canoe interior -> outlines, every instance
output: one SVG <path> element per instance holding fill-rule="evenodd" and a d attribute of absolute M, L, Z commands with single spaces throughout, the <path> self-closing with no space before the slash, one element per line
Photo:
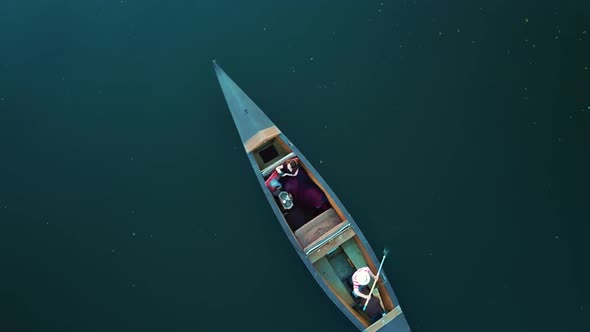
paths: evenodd
<path fill-rule="evenodd" d="M 367 327 L 375 322 L 375 317 L 362 310 L 364 299 L 356 298 L 352 295 L 352 285 L 350 281 L 352 274 L 360 267 L 369 266 L 376 273 L 379 262 L 375 263 L 370 258 L 362 242 L 346 219 L 341 209 L 330 196 L 330 191 L 325 190 L 314 175 L 301 160 L 300 165 L 314 182 L 327 195 L 330 206 L 328 210 L 320 212 L 297 209 L 296 207 L 290 210 L 282 211 L 280 203 L 276 197 L 274 202 L 282 212 L 284 218 L 280 221 L 287 223 L 305 254 L 328 287 L 346 309 Z M 261 144 L 253 150 L 253 155 L 258 165 L 263 178 L 267 179 L 275 168 L 287 159 L 296 156 L 285 142 L 278 136 Z M 395 309 L 392 298 L 380 279 L 373 292 L 374 298 L 378 300 L 381 308 L 388 313 Z"/>

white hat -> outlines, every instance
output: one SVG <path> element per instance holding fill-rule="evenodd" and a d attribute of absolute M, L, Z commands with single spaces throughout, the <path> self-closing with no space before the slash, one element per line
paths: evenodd
<path fill-rule="evenodd" d="M 355 273 L 355 279 L 359 284 L 363 286 L 368 285 L 370 281 L 370 277 L 368 272 L 367 271 L 363 269 L 364 270 L 360 270 Z"/>

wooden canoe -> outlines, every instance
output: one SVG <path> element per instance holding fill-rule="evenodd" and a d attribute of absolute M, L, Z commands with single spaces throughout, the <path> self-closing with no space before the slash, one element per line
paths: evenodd
<path fill-rule="evenodd" d="M 410 329 L 386 274 L 382 271 L 369 306 L 363 311 L 364 300 L 353 296 L 350 279 L 355 270 L 367 265 L 376 275 L 380 261 L 352 217 L 335 194 L 313 166 L 286 136 L 240 88 L 223 70 L 214 60 L 213 67 L 250 163 L 268 201 L 287 237 L 317 283 L 325 293 L 359 331 L 408 332 Z M 323 192 L 329 203 L 321 211 L 300 206 L 295 196 L 293 208 L 286 209 L 282 201 L 267 188 L 265 181 L 273 172 L 277 166 L 294 157 L 299 158 L 300 170 L 306 172 L 310 185 Z"/>

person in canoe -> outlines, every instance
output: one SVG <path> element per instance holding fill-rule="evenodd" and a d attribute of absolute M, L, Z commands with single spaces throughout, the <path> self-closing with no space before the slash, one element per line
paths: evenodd
<path fill-rule="evenodd" d="M 361 297 L 366 299 L 370 299 L 370 296 L 361 292 L 361 289 L 368 285 L 372 278 L 376 283 L 377 279 L 377 276 L 373 274 L 369 267 L 362 267 L 357 270 L 352 276 L 353 292 L 354 297 Z"/>
<path fill-rule="evenodd" d="M 283 190 L 289 192 L 292 196 L 295 204 L 307 208 L 316 209 L 323 211 L 329 208 L 329 204 L 327 198 L 323 192 L 311 179 L 305 171 L 300 166 L 299 158 L 295 157 L 286 161 L 281 165 L 277 166 L 273 172 L 265 182 L 268 189 L 276 195 L 279 191 Z"/>
<path fill-rule="evenodd" d="M 364 311 L 373 323 L 376 321 L 388 313 L 383 308 L 379 299 L 372 295 L 368 286 L 372 278 L 376 283 L 379 277 L 373 274 L 369 267 L 361 267 L 352 276 L 353 294 L 356 298 L 355 302 L 361 307 L 367 304 L 366 308 Z"/>

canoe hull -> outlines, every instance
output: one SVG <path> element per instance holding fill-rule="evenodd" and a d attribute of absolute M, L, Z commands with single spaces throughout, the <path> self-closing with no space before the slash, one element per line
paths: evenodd
<path fill-rule="evenodd" d="M 333 272 L 328 279 L 326 271 L 321 269 L 320 265 L 333 269 L 328 261 L 329 255 L 337 249 L 344 253 L 344 247 L 356 249 L 356 257 L 376 271 L 380 261 L 362 232 L 353 218 L 333 191 L 305 156 L 270 120 L 221 69 L 218 65 L 213 64 L 236 126 L 240 134 L 249 161 L 262 190 L 281 227 L 302 261 L 306 266 L 318 285 L 347 318 L 356 326 L 359 331 L 408 332 L 410 329 L 394 292 L 385 272 L 381 271 L 380 280 L 375 290 L 386 315 L 371 322 L 363 317 L 363 312 L 353 308 L 352 297 L 342 280 L 342 273 L 338 274 Z M 353 234 L 354 238 L 346 238 L 343 243 L 338 243 L 337 233 L 327 233 L 327 240 L 311 247 L 303 244 L 287 221 L 285 210 L 278 205 L 277 200 L 265 184 L 264 168 L 274 169 L 267 164 L 261 164 L 261 148 L 273 141 L 279 142 L 283 150 L 282 155 L 293 154 L 297 157 L 309 175 L 330 200 L 330 204 L 337 212 L 348 233 Z M 328 247 L 335 242 L 330 252 L 318 254 L 324 247 Z M 360 263 L 351 267 L 359 268 Z"/>

